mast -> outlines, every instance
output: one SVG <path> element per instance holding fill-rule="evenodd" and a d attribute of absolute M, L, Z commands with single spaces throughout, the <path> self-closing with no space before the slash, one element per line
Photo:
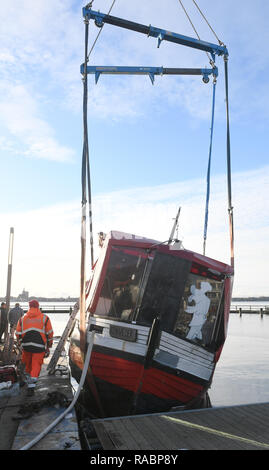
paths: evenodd
<path fill-rule="evenodd" d="M 175 220 L 170 236 L 168 241 L 168 245 L 171 244 L 174 238 L 175 231 L 177 227 L 178 223 L 179 215 L 180 215 L 181 207 L 179 207 L 177 215 L 175 219 Z"/>

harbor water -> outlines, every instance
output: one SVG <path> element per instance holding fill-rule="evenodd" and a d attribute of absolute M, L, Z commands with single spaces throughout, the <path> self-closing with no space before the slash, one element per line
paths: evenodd
<path fill-rule="evenodd" d="M 225 406 L 255 403 L 269 402 L 269 315 L 265 314 L 261 317 L 258 313 L 240 315 L 235 313 L 230 315 L 227 338 L 220 358 L 216 368 L 212 384 L 209 390 L 209 394 L 213 407 L 220 406 Z M 70 314 L 49 314 L 53 327 L 55 336 L 60 336 L 64 330 Z M 260 302 L 245 302 L 246 307 L 251 305 L 255 311 Z M 70 303 L 65 305 L 70 306 L 75 305 Z M 239 306 L 244 306 L 242 301 Z"/>

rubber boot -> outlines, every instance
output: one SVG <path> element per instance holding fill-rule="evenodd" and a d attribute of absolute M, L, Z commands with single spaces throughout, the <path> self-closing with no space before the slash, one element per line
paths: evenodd
<path fill-rule="evenodd" d="M 33 396 L 34 394 L 37 380 L 38 379 L 34 377 L 30 377 L 28 381 L 28 385 L 27 396 Z"/>

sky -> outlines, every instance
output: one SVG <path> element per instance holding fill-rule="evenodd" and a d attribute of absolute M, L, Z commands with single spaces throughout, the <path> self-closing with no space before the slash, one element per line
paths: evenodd
<path fill-rule="evenodd" d="M 82 99 L 84 92 L 79 68 L 84 60 L 84 25 L 81 8 L 87 3 L 79 0 L 14 0 L 2 2 L 0 12 L 0 176 L 0 297 L 6 294 L 9 238 L 10 227 L 14 227 L 14 240 L 11 295 L 17 296 L 24 288 L 36 296 L 79 296 L 80 270 L 81 186 L 81 161 L 83 141 Z M 168 239 L 179 205 L 181 209 L 178 234 L 186 249 L 202 252 L 207 170 L 210 131 L 212 83 L 204 84 L 200 77 L 156 76 L 154 86 L 146 76 L 130 76 L 102 75 L 96 86 L 94 76 L 89 75 L 88 119 L 93 211 L 94 253 L 98 257 L 97 235 L 99 231 L 119 230 L 163 241 Z M 229 85 L 233 204 L 235 233 L 235 274 L 233 295 L 245 297 L 269 295 L 267 268 L 269 253 L 269 172 L 268 149 L 269 99 L 268 75 L 269 67 L 267 47 L 269 36 L 268 24 L 269 4 L 266 0 L 215 1 L 212 9 L 212 0 L 198 0 L 198 4 L 217 34 L 229 50 Z M 163 41 L 159 49 L 155 38 L 105 24 L 90 58 L 89 65 L 111 65 L 181 67 L 210 67 L 205 52 Z M 206 255 L 227 263 L 230 259 L 226 165 L 226 125 L 223 58 L 216 58 L 219 74 L 216 91 L 216 105 L 211 168 L 211 190 Z M 116 0 L 111 15 L 196 37 L 178 0 Z M 216 43 L 216 39 L 191 0 L 182 0 L 202 40 Z M 107 13 L 113 0 L 94 0 L 92 9 Z M 89 49 L 99 30 L 91 20 L 89 39 Z"/>

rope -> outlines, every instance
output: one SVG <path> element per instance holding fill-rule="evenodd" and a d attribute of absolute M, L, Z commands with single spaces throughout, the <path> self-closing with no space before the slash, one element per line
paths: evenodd
<path fill-rule="evenodd" d="M 89 341 L 87 351 L 83 368 L 80 380 L 79 386 L 71 403 L 65 411 L 59 416 L 42 432 L 38 435 L 31 441 L 27 444 L 18 450 L 27 450 L 34 446 L 38 442 L 46 436 L 49 432 L 52 429 L 72 410 L 75 405 L 80 394 L 82 388 L 84 384 L 90 362 L 93 345 L 94 339 L 94 332 L 91 332 L 91 336 L 89 337 Z"/>
<path fill-rule="evenodd" d="M 193 0 L 193 2 L 200 13 L 201 15 L 204 19 L 212 32 L 219 43 L 219 45 L 224 45 L 224 44 L 218 37 L 216 33 L 212 27 L 203 13 L 195 0 Z"/>
<path fill-rule="evenodd" d="M 104 24 L 103 24 L 100 29 L 95 39 L 93 44 L 87 57 L 87 60 L 89 60 L 89 58 L 93 50 L 100 35 L 102 31 Z M 116 1 L 117 0 L 113 0 L 112 4 L 107 14 L 108 15 L 110 14 L 114 5 Z"/>
<path fill-rule="evenodd" d="M 201 40 L 201 39 L 193 23 L 184 6 L 182 0 L 179 0 L 179 2 L 189 21 L 198 39 Z M 206 54 L 209 60 L 209 63 L 212 64 L 213 62 L 211 58 L 210 57 L 209 53 L 206 50 Z"/>
<path fill-rule="evenodd" d="M 166 416 L 164 415 L 163 417 L 168 420 L 173 421 L 184 426 L 185 426 L 203 431 L 219 436 L 230 439 L 240 441 L 244 443 L 252 445 L 256 447 L 267 449 L 269 449 L 269 444 L 261 442 L 235 435 L 231 434 L 201 425 L 200 425 L 183 420 L 178 418 L 174 418 L 170 416 Z"/>
<path fill-rule="evenodd" d="M 203 254 L 205 255 L 205 251 L 207 235 L 208 217 L 209 198 L 210 196 L 210 183 L 211 161 L 212 148 L 213 134 L 214 121 L 215 107 L 215 99 L 216 85 L 217 81 L 215 76 L 214 78 L 213 83 L 213 92 L 212 107 L 211 128 L 210 136 L 209 157 L 208 161 L 207 178 L 207 184 L 206 205 L 205 211 L 204 232 Z"/>

